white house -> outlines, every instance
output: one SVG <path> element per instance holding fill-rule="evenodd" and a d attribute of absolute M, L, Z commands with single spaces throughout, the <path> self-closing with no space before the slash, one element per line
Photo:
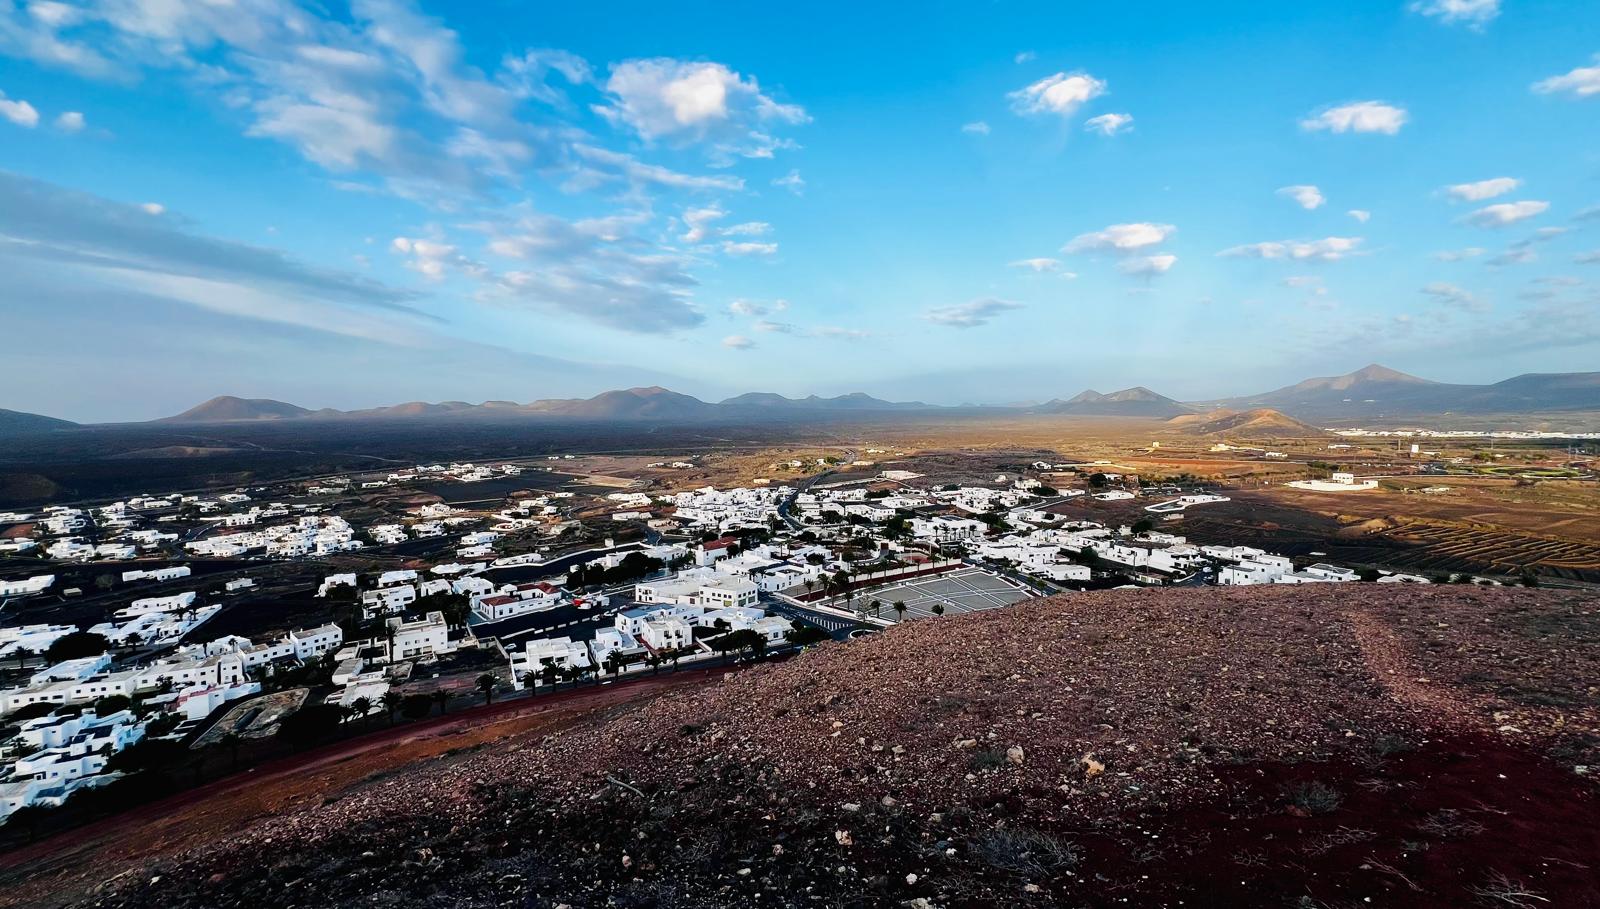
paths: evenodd
<path fill-rule="evenodd" d="M 452 650 L 448 637 L 448 627 L 442 612 L 430 612 L 423 619 L 407 622 L 399 618 L 388 619 L 388 627 L 394 632 L 389 647 L 389 660 L 408 659 L 446 653 Z"/>

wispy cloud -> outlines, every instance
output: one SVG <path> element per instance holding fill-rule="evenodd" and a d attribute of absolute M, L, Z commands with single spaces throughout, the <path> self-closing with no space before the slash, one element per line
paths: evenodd
<path fill-rule="evenodd" d="M 1536 93 L 1547 94 L 1563 93 L 1582 98 L 1600 95 L 1600 55 L 1596 55 L 1596 65 L 1576 67 L 1564 74 L 1548 78 L 1534 84 L 1533 89 Z"/>
<path fill-rule="evenodd" d="M 965 303 L 932 308 L 926 311 L 923 317 L 930 322 L 954 328 L 972 328 L 987 324 L 995 317 L 1003 313 L 1024 308 L 1022 304 L 994 298 L 984 298 Z"/>
<path fill-rule="evenodd" d="M 1133 115 L 1125 113 L 1108 113 L 1090 118 L 1085 121 L 1085 130 L 1105 136 L 1114 136 L 1132 130 Z"/>
<path fill-rule="evenodd" d="M 24 100 L 7 98 L 4 93 L 0 91 L 0 117 L 17 126 L 29 129 L 36 127 L 40 118 L 39 114 L 32 104 Z"/>
<path fill-rule="evenodd" d="M 1537 216 L 1548 210 L 1550 204 L 1545 201 L 1526 200 L 1515 202 L 1494 204 L 1478 209 L 1462 219 L 1464 223 L 1486 228 L 1502 228 Z"/>
<path fill-rule="evenodd" d="M 1101 230 L 1080 234 L 1068 242 L 1062 249 L 1067 253 L 1105 252 L 1118 253 L 1131 253 L 1162 243 L 1176 231 L 1176 227 L 1170 224 L 1146 222 L 1137 222 L 1111 225 Z"/>
<path fill-rule="evenodd" d="M 1133 257 L 1120 262 L 1117 269 L 1125 274 L 1140 277 L 1153 277 L 1164 274 L 1170 270 L 1177 261 L 1177 256 L 1169 254 Z"/>
<path fill-rule="evenodd" d="M 1408 120 L 1408 114 L 1403 108 L 1380 101 L 1358 101 L 1321 109 L 1301 121 L 1301 128 L 1307 131 L 1327 131 L 1335 133 L 1377 133 L 1387 135 L 1396 135 Z"/>
<path fill-rule="evenodd" d="M 1106 93 L 1106 83 L 1084 72 L 1058 72 L 1008 94 L 1013 110 L 1023 115 L 1049 115 L 1070 117 L 1085 103 Z"/>
<path fill-rule="evenodd" d="M 1223 250 L 1219 255 L 1224 257 L 1298 261 L 1331 262 L 1340 260 L 1356 254 L 1364 239 L 1357 237 L 1328 237 L 1317 240 L 1295 240 L 1273 241 L 1242 245 Z"/>
<path fill-rule="evenodd" d="M 1415 0 L 1408 6 L 1411 11 L 1437 19 L 1444 24 L 1464 24 L 1479 31 L 1500 14 L 1500 0 Z"/>
<path fill-rule="evenodd" d="M 1481 201 L 1508 193 L 1522 185 L 1521 179 L 1509 177 L 1497 177 L 1473 182 L 1457 184 L 1444 187 L 1443 192 L 1453 199 L 1463 201 Z"/>
<path fill-rule="evenodd" d="M 1293 185 L 1277 189 L 1277 195 L 1283 198 L 1289 199 L 1307 210 L 1313 210 L 1323 205 L 1326 200 L 1319 188 L 1314 185 Z"/>
<path fill-rule="evenodd" d="M 1045 257 L 1037 257 L 1019 260 L 1008 263 L 1010 267 L 1027 269 L 1036 273 L 1059 271 L 1061 265 L 1061 260 Z"/>

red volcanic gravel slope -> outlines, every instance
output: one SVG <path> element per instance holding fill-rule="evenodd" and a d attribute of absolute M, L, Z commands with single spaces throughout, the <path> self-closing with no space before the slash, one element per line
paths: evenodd
<path fill-rule="evenodd" d="M 217 829 L 215 845 L 165 856 L 135 869 L 105 867 L 110 884 L 96 892 L 41 892 L 22 867 L 10 877 L 13 899 L 118 907 L 341 906 L 1157 906 L 1600 906 L 1600 808 L 1592 771 L 1600 752 L 1600 597 L 1568 591 L 1332 583 L 1264 588 L 1105 591 L 1038 600 L 1000 611 L 922 621 L 597 713 L 586 719 L 419 764 L 241 829 Z"/>

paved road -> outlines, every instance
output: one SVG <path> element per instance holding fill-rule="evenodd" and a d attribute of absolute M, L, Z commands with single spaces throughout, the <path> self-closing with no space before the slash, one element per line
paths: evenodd
<path fill-rule="evenodd" d="M 795 621 L 799 621 L 814 625 L 829 633 L 833 637 L 841 639 L 851 631 L 859 627 L 859 623 L 853 620 L 792 605 L 775 599 L 769 600 L 764 599 L 761 603 L 762 607 L 770 612 Z"/>
<path fill-rule="evenodd" d="M 799 532 L 804 529 L 803 525 L 791 516 L 790 511 L 799 495 L 830 475 L 854 463 L 857 452 L 852 449 L 846 449 L 842 463 L 798 482 L 789 497 L 778 504 L 776 513 L 789 527 L 792 531 Z"/>

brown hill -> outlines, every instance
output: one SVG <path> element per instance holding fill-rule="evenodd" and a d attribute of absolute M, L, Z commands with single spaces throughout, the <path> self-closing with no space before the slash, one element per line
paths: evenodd
<path fill-rule="evenodd" d="M 1262 588 L 1115 591 L 1058 597 L 997 611 L 922 621 L 595 715 L 587 721 L 369 777 L 247 824 L 194 804 L 150 823 L 199 847 L 145 867 L 129 866 L 130 844 L 97 844 L 93 862 L 34 863 L 7 879 L 11 900 L 77 898 L 99 907 L 542 906 L 1184 906 L 1400 905 L 1429 909 L 1487 904 L 1481 894 L 1519 889 L 1557 906 L 1600 905 L 1594 779 L 1573 771 L 1600 759 L 1600 704 L 1589 683 L 1600 676 L 1600 599 L 1578 592 L 1352 584 Z M 161 839 L 128 831 L 145 851 Z"/>
<path fill-rule="evenodd" d="M 246 399 L 233 396 L 218 396 L 174 416 L 155 421 L 162 423 L 205 423 L 261 421 L 299 418 L 310 415 L 311 411 L 296 405 L 270 399 Z"/>
<path fill-rule="evenodd" d="M 1066 400 L 1055 399 L 1029 409 L 1041 413 L 1099 416 L 1119 416 L 1161 418 L 1190 413 L 1193 408 L 1142 386 L 1138 386 L 1106 394 L 1088 389 Z"/>
<path fill-rule="evenodd" d="M 1169 426 L 1191 435 L 1225 435 L 1243 438 L 1275 438 L 1312 437 L 1328 435 L 1324 430 L 1298 420 L 1278 411 L 1266 408 L 1259 408 L 1246 411 L 1219 409 L 1197 414 L 1180 415 L 1166 421 Z"/>

